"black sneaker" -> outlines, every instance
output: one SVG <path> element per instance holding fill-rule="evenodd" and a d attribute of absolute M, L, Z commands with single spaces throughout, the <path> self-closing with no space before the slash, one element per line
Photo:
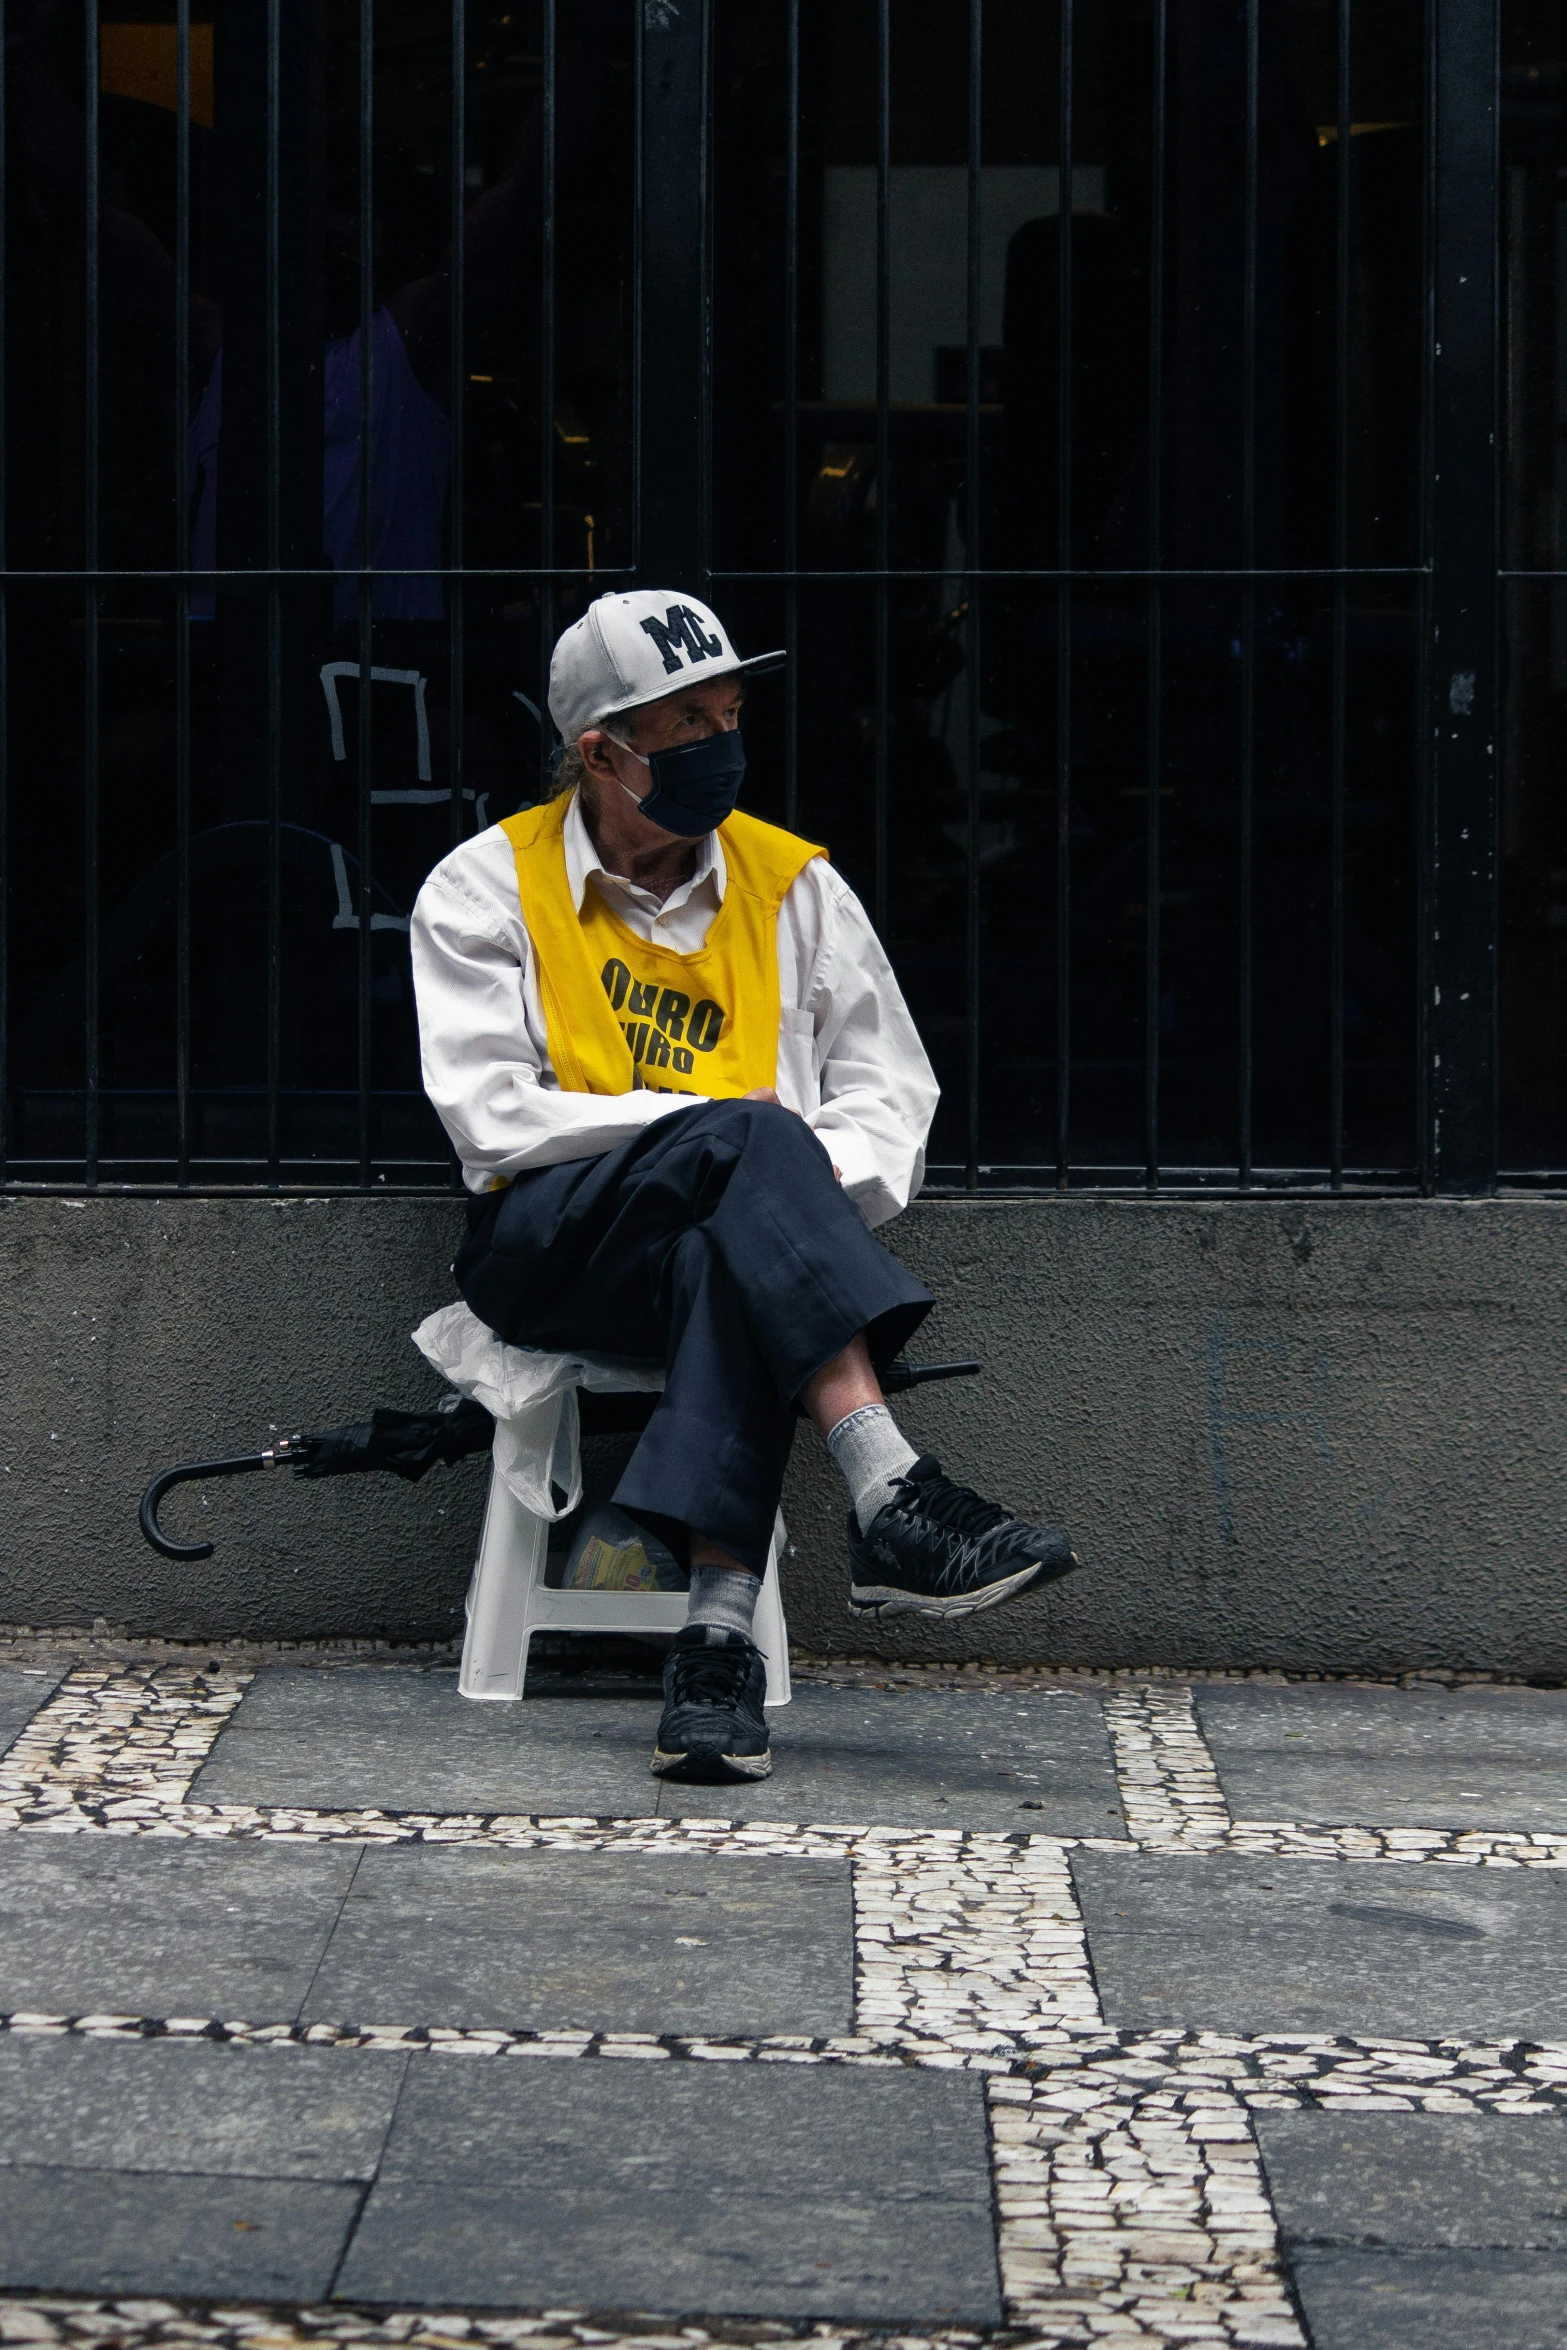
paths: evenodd
<path fill-rule="evenodd" d="M 666 1659 L 663 1680 L 665 1702 L 651 1768 L 656 1775 L 708 1783 L 765 1778 L 772 1770 L 768 1727 L 763 1709 L 766 1681 L 766 1662 L 757 1646 L 743 1635 L 720 1627 L 697 1623 L 677 1634 Z"/>
<path fill-rule="evenodd" d="M 1052 1580 L 1071 1572 L 1078 1564 L 1065 1534 L 1025 1523 L 944 1476 L 934 1456 L 921 1455 L 898 1482 L 897 1497 L 880 1509 L 863 1535 L 852 1510 L 847 1523 L 852 1572 L 850 1606 L 861 1612 L 960 1618 L 1004 1602 L 1040 1580 Z"/>

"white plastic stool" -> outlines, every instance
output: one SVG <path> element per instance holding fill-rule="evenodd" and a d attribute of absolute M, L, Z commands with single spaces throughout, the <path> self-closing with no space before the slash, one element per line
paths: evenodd
<path fill-rule="evenodd" d="M 469 1699 L 514 1701 L 523 1697 L 531 1635 L 543 1629 L 631 1634 L 677 1632 L 686 1622 L 688 1595 L 551 1588 L 545 1581 L 550 1523 L 527 1508 L 493 1468 L 477 1558 L 466 1600 L 466 1626 L 459 1678 L 460 1693 Z M 787 1638 L 778 1580 L 778 1563 L 786 1533 L 781 1513 L 777 1517 L 752 1632 L 768 1666 L 765 1705 L 778 1708 L 791 1701 Z"/>

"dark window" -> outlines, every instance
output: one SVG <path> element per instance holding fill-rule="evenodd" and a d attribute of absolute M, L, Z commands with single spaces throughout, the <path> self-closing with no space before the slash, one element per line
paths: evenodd
<path fill-rule="evenodd" d="M 1300 0 L 421 0 L 56 0 L 19 14 L 7 50 L 0 758 L 5 800 L 3 1156 L 9 1182 L 321 1187 L 449 1183 L 450 1154 L 420 1091 L 406 930 L 420 879 L 453 841 L 536 797 L 553 748 L 539 709 L 553 635 L 602 587 L 637 579 L 709 595 L 747 647 L 790 646 L 787 680 L 758 688 L 748 718 L 751 805 L 823 841 L 873 911 L 943 1081 L 931 1177 L 940 1186 L 1490 1189 L 1500 1168 L 1554 1181 L 1567 1167 L 1567 862 L 1557 741 L 1567 677 L 1562 107 L 1567 1 Z"/>

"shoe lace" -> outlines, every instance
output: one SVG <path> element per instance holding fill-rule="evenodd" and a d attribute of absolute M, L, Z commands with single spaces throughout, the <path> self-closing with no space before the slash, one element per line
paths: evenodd
<path fill-rule="evenodd" d="M 971 1541 L 994 1529 L 1006 1520 L 1008 1514 L 1000 1504 L 984 1500 L 978 1493 L 939 1474 L 919 1479 L 907 1478 L 898 1480 L 906 1508 Z"/>
<path fill-rule="evenodd" d="M 731 1704 L 742 1685 L 749 1665 L 749 1651 L 726 1645 L 694 1645 L 673 1651 L 671 1699 L 678 1704 Z"/>

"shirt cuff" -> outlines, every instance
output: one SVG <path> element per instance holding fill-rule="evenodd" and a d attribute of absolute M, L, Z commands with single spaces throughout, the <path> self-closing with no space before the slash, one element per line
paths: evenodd
<path fill-rule="evenodd" d="M 871 1140 L 856 1126 L 845 1120 L 828 1118 L 822 1122 L 812 1121 L 813 1128 L 837 1171 L 844 1190 L 872 1228 L 887 1221 L 900 1212 L 906 1203 L 894 1190 Z"/>

